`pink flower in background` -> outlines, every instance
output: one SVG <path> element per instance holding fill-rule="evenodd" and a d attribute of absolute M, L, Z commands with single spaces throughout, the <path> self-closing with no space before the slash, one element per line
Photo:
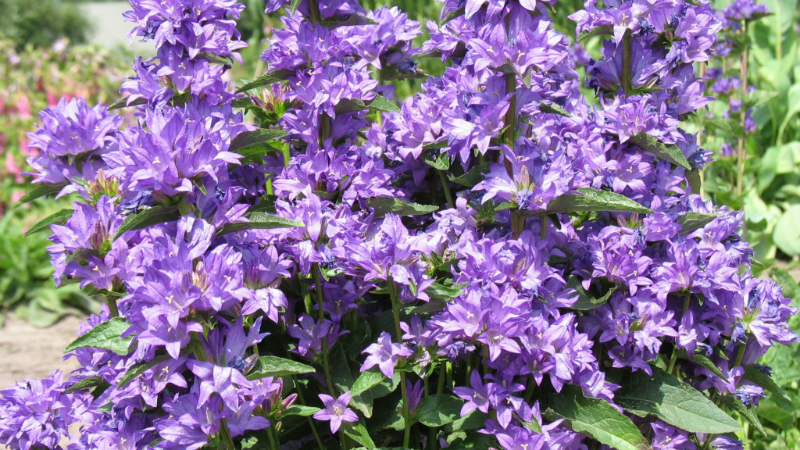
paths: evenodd
<path fill-rule="evenodd" d="M 16 107 L 19 117 L 24 120 L 27 120 L 31 118 L 31 106 L 28 97 L 23 95 L 16 101 Z"/>

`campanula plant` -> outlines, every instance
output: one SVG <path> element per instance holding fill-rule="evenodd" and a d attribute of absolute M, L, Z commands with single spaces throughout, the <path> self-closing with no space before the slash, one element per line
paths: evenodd
<path fill-rule="evenodd" d="M 795 312 L 776 284 L 750 275 L 751 249 L 740 238 L 741 215 L 700 197 L 700 173 L 710 156 L 681 124 L 710 101 L 692 64 L 707 61 L 722 23 L 708 4 L 678 1 L 587 4 L 573 16 L 579 35 L 604 37 L 602 57 L 588 62 L 586 83 L 600 100 L 596 108 L 581 94 L 575 50 L 551 23 L 554 2 L 445 0 L 439 20 L 426 23 L 431 39 L 415 48 L 422 27 L 396 8 L 367 11 L 355 0 L 267 1 L 267 12 L 284 11 L 283 24 L 261 56 L 269 72 L 235 87 L 224 77 L 244 46 L 234 25 L 243 7 L 234 0 L 132 1 L 133 36 L 155 41 L 158 57 L 134 63 L 135 76 L 124 83 L 125 100 L 111 107 L 134 107 L 138 125 L 116 130 L 106 108 L 62 104 L 42 116 L 64 117 L 66 128 L 96 138 L 89 144 L 63 152 L 45 125 L 36 132 L 47 164 L 71 166 L 57 182 L 41 174 L 42 192 L 78 192 L 74 208 L 44 220 L 54 233 L 51 251 L 61 284 L 77 283 L 107 302 L 102 314 L 90 318 L 66 352 L 82 364 L 73 374 L 19 384 L 1 393 L 0 441 L 14 448 L 96 448 L 441 449 L 740 448 L 741 421 L 760 427 L 751 408 L 767 395 L 782 395 L 758 359 L 772 346 L 797 341 L 786 321 Z M 399 104 L 394 98 L 394 80 L 423 78 L 421 90 Z M 419 58 L 439 58 L 447 67 L 440 76 L 427 76 L 416 66 Z"/>

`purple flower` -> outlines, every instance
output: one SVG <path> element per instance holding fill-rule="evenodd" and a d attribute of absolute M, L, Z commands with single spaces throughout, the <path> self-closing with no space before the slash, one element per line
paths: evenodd
<path fill-rule="evenodd" d="M 390 334 L 386 332 L 382 332 L 376 343 L 370 344 L 362 353 L 370 354 L 362 365 L 360 370 L 363 372 L 374 366 L 378 366 L 381 372 L 389 379 L 393 377 L 395 367 L 400 359 L 404 359 L 409 357 L 413 354 L 405 345 L 392 343 Z"/>
<path fill-rule="evenodd" d="M 324 408 L 314 414 L 313 418 L 320 421 L 330 421 L 331 433 L 336 433 L 344 422 L 358 422 L 358 417 L 353 411 L 348 408 L 351 398 L 350 392 L 346 392 L 337 398 L 323 394 L 319 394 L 319 398 L 324 403 Z"/>

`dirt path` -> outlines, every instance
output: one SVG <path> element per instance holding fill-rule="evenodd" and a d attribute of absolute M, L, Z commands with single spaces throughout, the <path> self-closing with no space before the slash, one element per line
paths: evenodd
<path fill-rule="evenodd" d="M 48 376 L 54 369 L 60 369 L 66 373 L 78 366 L 73 359 L 63 362 L 63 350 L 69 342 L 75 339 L 80 319 L 73 317 L 67 317 L 51 327 L 44 329 L 35 328 L 21 320 L 9 318 L 4 327 L 0 329 L 0 389 L 10 386 L 16 381 L 21 381 L 27 378 L 42 378 Z"/>

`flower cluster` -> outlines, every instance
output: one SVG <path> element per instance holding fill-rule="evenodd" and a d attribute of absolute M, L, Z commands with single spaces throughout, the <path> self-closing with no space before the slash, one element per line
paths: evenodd
<path fill-rule="evenodd" d="M 62 282 L 79 282 L 107 300 L 107 308 L 88 322 L 70 348 L 82 367 L 59 385 L 90 404 L 86 414 L 66 413 L 81 429 L 68 448 L 309 448 L 394 447 L 428 448 L 578 449 L 598 443 L 629 448 L 738 448 L 729 434 L 740 427 L 724 410 L 744 411 L 764 397 L 764 368 L 755 363 L 772 346 L 796 341 L 785 322 L 795 312 L 774 282 L 753 278 L 748 269 L 752 252 L 738 234 L 742 215 L 713 205 L 694 192 L 708 154 L 680 124 L 709 102 L 692 64 L 707 61 L 721 23 L 709 5 L 679 1 L 594 4 L 572 15 L 579 32 L 606 36 L 601 57 L 588 63 L 586 83 L 601 100 L 596 108 L 583 97 L 571 42 L 552 27 L 547 1 L 444 1 L 441 22 L 428 22 L 431 38 L 419 49 L 411 44 L 422 29 L 394 7 L 367 13 L 356 1 L 267 1 L 268 12 L 286 7 L 287 13 L 262 57 L 270 72 L 240 89 L 266 88 L 259 94 L 239 95 L 218 77 L 241 46 L 233 24 L 243 8 L 233 1 L 132 1 L 136 35 L 156 40 L 158 59 L 135 65 L 137 77 L 122 87 L 141 122 L 113 135 L 116 147 L 102 154 L 104 180 L 85 180 L 86 194 L 71 218 L 53 226 L 52 258 Z M 640 385 L 650 383 L 663 403 L 662 386 L 676 387 L 704 407 L 704 421 L 692 423 L 663 409 L 644 410 L 628 401 Z M 448 65 L 441 76 L 427 77 L 418 93 L 396 106 L 391 80 L 422 76 L 413 58 L 439 58 Z M 58 447 L 50 435 L 32 435 L 29 446 Z M 591 421 L 616 424 L 609 431 L 587 426 L 584 411 L 593 411 Z M 17 424 L 0 415 L 0 437 Z M 26 397 L 15 391 L 5 395 L 19 404 Z M 241 107 L 258 123 L 245 123 Z M 57 402 L 60 388 L 44 397 Z"/>

